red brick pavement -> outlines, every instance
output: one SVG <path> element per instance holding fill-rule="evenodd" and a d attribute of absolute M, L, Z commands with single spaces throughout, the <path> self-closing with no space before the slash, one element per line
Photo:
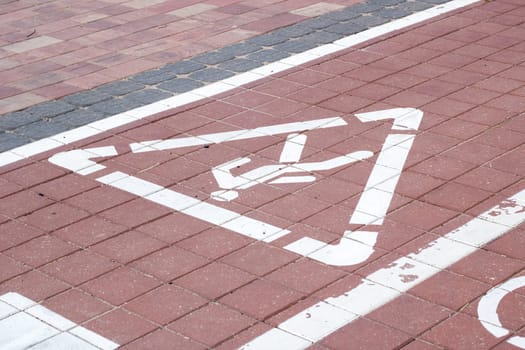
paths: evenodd
<path fill-rule="evenodd" d="M 222 0 L 199 1 L 195 0 L 105 0 L 88 2 L 59 0 L 39 2 L 11 0 L 2 0 L 0 6 L 0 114 L 21 109 L 28 106 L 94 87 L 172 62 L 182 60 L 213 49 L 222 47 L 262 33 L 353 4 L 360 0 L 329 0 L 321 2 L 314 0 L 289 1 L 273 0 L 258 1 Z"/>
<path fill-rule="evenodd" d="M 230 349 L 239 347 L 322 299 L 338 296 L 357 286 L 361 278 L 426 245 L 525 188 L 525 124 L 523 104 L 525 85 L 525 4 L 515 0 L 499 0 L 478 4 L 412 28 L 359 46 L 190 106 L 147 118 L 141 125 L 128 125 L 67 148 L 72 149 L 116 145 L 121 155 L 100 160 L 108 169 L 86 176 L 70 173 L 48 162 L 51 152 L 0 169 L 0 294 L 16 291 L 122 345 L 124 349 L 203 349 L 207 348 Z M 490 334 L 478 320 L 477 303 L 492 287 L 525 274 L 525 225 L 520 225 L 467 257 L 446 268 L 389 303 L 330 334 L 312 347 L 318 349 L 516 349 L 506 341 L 511 336 L 525 336 L 525 287 L 515 289 L 503 299 L 498 310 L 503 325 L 511 334 L 499 338 Z M 152 138 L 149 130 L 156 130 L 155 138 L 195 135 L 329 117 L 342 116 L 348 127 L 321 129 L 309 134 L 302 160 L 321 161 L 359 149 L 376 151 L 374 158 L 325 172 L 316 172 L 317 182 L 297 184 L 262 184 L 244 191 L 235 202 L 218 202 L 208 198 L 218 187 L 210 171 L 211 167 L 243 155 L 253 159 L 245 170 L 277 162 L 284 138 L 279 136 L 158 152 L 130 153 L 127 144 Z M 425 113 L 371 257 L 363 263 L 341 267 L 326 265 L 282 248 L 305 235 L 329 243 L 338 241 L 343 231 L 353 228 L 348 223 L 392 122 L 359 122 L 353 114 L 395 107 L 416 107 Z M 293 233 L 269 243 L 260 242 L 101 184 L 94 179 L 114 171 L 120 171 L 288 230 Z M 223 7 L 223 2 L 203 2 L 213 14 L 246 10 L 241 4 Z M 115 11 L 137 14 L 127 3 L 92 12 L 100 15 Z M 182 122 L 190 118 L 200 122 L 189 128 Z M 32 11 L 20 9 L 18 18 Z"/>

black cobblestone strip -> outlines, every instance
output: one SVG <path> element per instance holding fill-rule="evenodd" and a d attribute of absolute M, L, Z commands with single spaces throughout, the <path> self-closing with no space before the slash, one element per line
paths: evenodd
<path fill-rule="evenodd" d="M 0 152 L 4 151 L 90 123 L 94 121 L 197 88 L 290 56 L 296 53 L 320 46 L 341 38 L 448 1 L 450 0 L 370 0 L 357 4 L 260 35 L 235 44 L 202 54 L 189 59 L 173 63 L 89 90 L 73 94 L 57 100 L 41 103 L 22 110 L 0 116 Z"/>

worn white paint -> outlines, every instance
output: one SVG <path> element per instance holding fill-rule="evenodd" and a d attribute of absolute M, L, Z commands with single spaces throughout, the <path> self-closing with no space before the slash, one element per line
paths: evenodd
<path fill-rule="evenodd" d="M 509 330 L 503 327 L 498 312 L 498 307 L 503 298 L 508 294 L 520 288 L 525 287 L 525 276 L 521 276 L 510 279 L 500 285 L 493 288 L 485 295 L 481 298 L 477 308 L 479 320 L 486 330 L 490 332 L 494 336 L 499 338 L 510 334 Z M 510 344 L 525 350 L 525 337 L 521 336 L 513 336 L 506 340 Z"/>
<path fill-rule="evenodd" d="M 0 296 L 0 350 L 19 350 L 23 349 L 40 350 L 69 350 L 73 349 L 82 350 L 110 350 L 118 348 L 117 344 L 91 331 L 86 329 L 17 293 L 8 293 Z"/>
<path fill-rule="evenodd" d="M 186 105 L 225 92 L 230 91 L 245 84 L 253 82 L 311 61 L 346 49 L 397 30 L 405 28 L 468 5 L 478 2 L 480 0 L 454 0 L 364 31 L 306 51 L 281 60 L 226 79 L 220 82 L 215 83 L 181 94 L 94 122 L 85 126 L 25 145 L 0 154 L 0 166 L 4 166 L 18 161 L 98 134 L 170 109 Z"/>
<path fill-rule="evenodd" d="M 485 244 L 503 235 L 510 230 L 525 221 L 525 190 L 522 190 L 465 224 L 412 253 L 405 256 L 363 278 L 359 285 L 337 297 L 330 297 L 297 314 L 280 324 L 277 328 L 267 332 L 241 347 L 241 349 L 269 349 L 282 342 L 293 344 L 285 348 L 288 350 L 305 349 L 313 343 L 320 341 L 327 335 L 348 324 L 358 317 L 364 316 L 398 297 L 407 291 L 477 250 Z M 326 310 L 327 304 L 352 315 L 332 313 L 328 323 L 332 325 L 329 332 L 324 328 L 315 326 L 324 316 L 324 311 L 317 315 L 318 310 Z M 483 311 L 484 319 L 492 325 L 499 326 L 493 314 L 493 301 L 498 299 L 499 291 L 489 297 L 487 311 Z M 523 285 L 524 280 L 517 280 L 501 289 L 512 289 Z M 517 346 L 522 346 L 522 338 L 515 339 Z M 502 336 L 501 330 L 494 335 Z M 490 218 L 489 222 L 484 218 Z"/>

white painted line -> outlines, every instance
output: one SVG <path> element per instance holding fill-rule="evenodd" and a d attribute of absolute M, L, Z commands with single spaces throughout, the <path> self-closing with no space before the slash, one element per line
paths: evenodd
<path fill-rule="evenodd" d="M 387 137 L 380 153 L 357 205 L 355 211 L 350 220 L 350 224 L 369 224 L 370 216 L 379 219 L 374 224 L 382 224 L 392 200 L 396 186 L 400 177 L 414 139 L 416 135 L 408 135 L 390 134 Z M 397 146 L 401 142 L 409 142 L 409 148 Z"/>
<path fill-rule="evenodd" d="M 307 136 L 303 134 L 297 134 L 293 133 L 288 135 L 284 146 L 280 156 L 279 163 L 292 163 L 299 162 L 306 142 Z"/>
<path fill-rule="evenodd" d="M 170 139 L 145 141 L 137 143 L 131 143 L 130 147 L 134 153 L 168 150 L 187 147 L 221 143 L 229 141 L 233 141 L 244 140 L 253 138 L 299 132 L 317 129 L 321 129 L 347 125 L 346 121 L 339 117 L 332 117 L 307 121 L 287 123 L 260 127 L 252 129 L 245 129 L 208 134 L 186 137 L 181 137 Z"/>
<path fill-rule="evenodd" d="M 334 313 L 334 317 L 329 320 L 338 326 L 333 331 L 350 323 L 359 316 L 363 316 L 393 300 L 405 292 L 467 256 L 484 244 L 503 235 L 513 228 L 525 221 L 525 190 L 522 190 L 460 227 L 437 239 L 418 251 L 398 259 L 386 267 L 380 269 L 363 279 L 358 286 L 337 297 L 330 297 L 301 312 L 282 323 L 277 328 L 284 332 L 268 331 L 245 345 L 240 349 L 257 349 L 266 350 L 270 344 L 274 346 L 284 340 L 295 345 L 286 347 L 291 350 L 308 348 L 312 343 L 318 342 L 327 335 L 321 330 L 315 331 L 316 325 L 324 315 L 316 316 L 317 310 L 328 304 L 354 315 L 349 321 L 345 321 L 343 317 Z M 480 218 L 488 216 L 493 219 L 489 222 Z M 305 329 L 310 331 L 305 336 Z"/>
<path fill-rule="evenodd" d="M 248 237 L 258 240 L 272 241 L 273 236 L 279 234 L 278 237 L 290 233 L 290 231 L 248 217 L 212 204 L 198 200 L 190 196 L 185 195 L 144 180 L 119 172 L 115 172 L 96 180 L 100 182 L 130 193 L 143 197 L 143 198 L 204 221 L 230 230 Z"/>
<path fill-rule="evenodd" d="M 18 161 L 71 143 L 147 117 L 154 114 L 185 105 L 235 89 L 241 84 L 256 81 L 256 76 L 262 79 L 276 73 L 284 71 L 310 61 L 351 47 L 394 31 L 399 30 L 468 5 L 478 2 L 480 0 L 454 0 L 449 2 L 367 30 L 306 51 L 267 65 L 259 67 L 235 77 L 228 78 L 220 82 L 169 98 L 91 123 L 85 126 L 25 145 L 0 154 L 0 166 L 8 165 Z M 95 132 L 90 129 L 99 130 Z"/>
<path fill-rule="evenodd" d="M 61 350 L 79 349 L 86 350 L 112 350 L 118 348 L 117 344 L 91 331 L 84 328 L 48 309 L 17 293 L 8 293 L 0 296 L 0 350 L 14 350 L 27 349 L 42 350 L 46 349 Z M 9 313 L 4 313 L 7 306 Z"/>

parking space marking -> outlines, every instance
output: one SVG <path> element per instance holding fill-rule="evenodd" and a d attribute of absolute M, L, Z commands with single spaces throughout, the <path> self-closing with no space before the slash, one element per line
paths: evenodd
<path fill-rule="evenodd" d="M 364 278 L 358 286 L 337 297 L 330 297 L 312 306 L 283 322 L 277 327 L 263 334 L 240 348 L 244 350 L 267 349 L 273 344 L 287 343 L 287 349 L 304 349 L 362 316 L 366 315 L 400 296 L 407 291 L 448 267 L 471 254 L 489 242 L 503 235 L 525 221 L 525 190 L 522 190 L 458 228 L 428 244 L 426 248 L 422 248 L 416 253 L 412 253 L 398 259 L 386 267 L 380 269 Z M 327 312 L 326 310 L 336 310 L 339 312 Z"/>

